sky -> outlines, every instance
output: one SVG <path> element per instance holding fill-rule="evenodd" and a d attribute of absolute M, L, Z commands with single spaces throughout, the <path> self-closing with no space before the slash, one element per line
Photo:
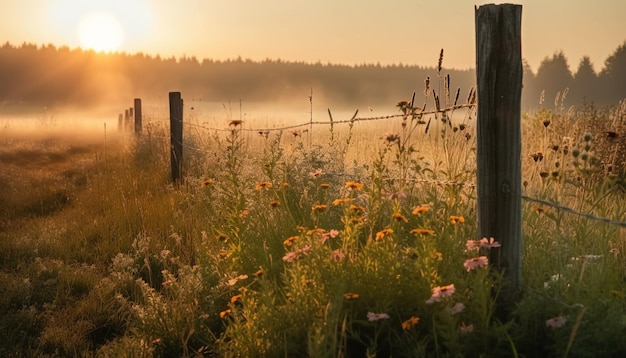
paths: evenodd
<path fill-rule="evenodd" d="M 444 67 L 462 69 L 475 68 L 474 6 L 495 2 L 467 0 L 177 0 L 0 0 L 0 42 L 19 45 L 24 42 L 71 47 L 90 47 L 99 50 L 113 50 L 131 53 L 141 52 L 166 57 L 194 56 L 200 60 L 207 58 L 222 60 L 240 57 L 257 61 L 268 59 L 341 64 L 395 64 L 436 66 L 440 50 L 444 48 Z M 520 0 L 513 3 L 522 4 L 522 56 L 535 72 L 542 60 L 560 51 L 564 52 L 571 70 L 575 71 L 583 56 L 589 56 L 597 72 L 601 70 L 607 57 L 626 41 L 626 0 Z"/>

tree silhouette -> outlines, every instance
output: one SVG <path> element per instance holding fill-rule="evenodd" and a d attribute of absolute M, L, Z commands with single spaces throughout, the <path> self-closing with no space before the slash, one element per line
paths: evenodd
<path fill-rule="evenodd" d="M 608 98 L 611 102 L 616 102 L 626 98 L 626 40 L 622 45 L 618 46 L 614 53 L 606 59 L 604 68 L 600 74 L 601 81 Z"/>
<path fill-rule="evenodd" d="M 601 100 L 600 94 L 599 79 L 588 56 L 584 56 L 581 60 L 574 76 L 573 84 L 571 90 L 568 95 L 572 101 L 576 103 L 587 102 L 591 102 L 595 103 Z"/>

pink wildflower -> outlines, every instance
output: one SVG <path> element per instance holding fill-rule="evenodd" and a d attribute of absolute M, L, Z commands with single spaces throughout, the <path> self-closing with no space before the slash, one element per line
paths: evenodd
<path fill-rule="evenodd" d="M 333 251 L 332 256 L 335 262 L 336 261 L 340 261 L 344 259 L 345 258 L 345 254 L 343 253 L 338 249 Z"/>
<path fill-rule="evenodd" d="M 464 335 L 470 333 L 474 331 L 474 327 L 473 324 L 467 325 L 466 326 L 464 322 L 463 321 L 459 327 L 459 329 L 460 333 Z"/>
<path fill-rule="evenodd" d="M 284 256 L 283 256 L 282 260 L 286 262 L 292 262 L 299 258 L 299 254 L 297 252 L 293 251 L 294 252 L 289 252 Z"/>
<path fill-rule="evenodd" d="M 488 264 L 488 258 L 485 256 L 480 256 L 470 259 L 466 260 L 464 264 L 463 264 L 465 268 L 466 268 L 468 272 L 474 269 L 479 268 L 486 267 Z"/>
<path fill-rule="evenodd" d="M 495 247 L 499 247 L 501 246 L 499 242 L 495 241 L 493 237 L 488 238 L 490 239 L 484 238 L 482 238 L 479 242 L 481 248 L 485 248 L 490 249 Z"/>
<path fill-rule="evenodd" d="M 440 302 L 442 298 L 449 297 L 455 292 L 455 289 L 454 284 L 449 284 L 451 285 L 434 287 L 432 290 L 432 294 L 430 298 L 426 301 L 427 304 L 431 304 L 435 302 Z"/>
<path fill-rule="evenodd" d="M 563 316 L 558 316 L 550 319 L 546 320 L 546 327 L 549 327 L 553 329 L 562 327 L 567 321 L 567 319 Z"/>
<path fill-rule="evenodd" d="M 309 172 L 309 176 L 312 178 L 316 178 L 322 175 L 323 173 L 321 169 L 318 169 L 313 172 Z"/>
<path fill-rule="evenodd" d="M 452 316 L 461 312 L 465 309 L 465 305 L 461 302 L 457 302 L 454 306 L 450 308 L 450 312 Z"/>
<path fill-rule="evenodd" d="M 478 240 L 467 240 L 466 245 L 467 250 L 474 251 L 474 250 L 478 250 L 480 247 L 480 241 Z"/>
<path fill-rule="evenodd" d="M 390 317 L 388 314 L 384 313 L 378 313 L 368 312 L 367 315 L 368 321 L 372 322 L 377 321 L 383 319 L 389 319 Z"/>

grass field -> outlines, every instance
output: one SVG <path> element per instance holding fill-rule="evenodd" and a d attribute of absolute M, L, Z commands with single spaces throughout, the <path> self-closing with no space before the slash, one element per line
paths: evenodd
<path fill-rule="evenodd" d="M 86 129 L 77 136 L 66 135 L 62 124 L 26 128 L 9 120 L 0 131 L 0 342 L 0 356 L 171 357 L 183 356 L 294 357 L 461 357 L 545 356 L 614 357 L 626 353 L 626 228 L 523 200 L 523 295 L 507 321 L 494 315 L 494 301 L 501 286 L 500 274 L 491 269 L 486 259 L 493 242 L 478 242 L 476 224 L 474 111 L 470 110 L 442 124 L 442 117 L 410 118 L 315 127 L 310 132 L 276 131 L 260 135 L 226 117 L 220 124 L 225 131 L 212 131 L 186 126 L 185 182 L 175 186 L 169 182 L 169 143 L 165 127 L 147 117 L 141 138 L 109 128 Z M 604 110 L 587 105 L 566 109 L 558 101 L 554 107 L 523 115 L 523 192 L 530 197 L 550 201 L 593 216 L 626 222 L 626 134 L 625 103 Z"/>

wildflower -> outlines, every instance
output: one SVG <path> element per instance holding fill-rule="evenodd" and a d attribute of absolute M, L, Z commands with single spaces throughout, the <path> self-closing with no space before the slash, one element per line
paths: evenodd
<path fill-rule="evenodd" d="M 400 138 L 401 137 L 397 134 L 392 133 L 388 132 L 389 133 L 385 133 L 383 137 L 388 144 L 390 144 L 399 140 Z"/>
<path fill-rule="evenodd" d="M 321 212 L 325 211 L 328 207 L 327 205 L 321 204 L 314 204 L 312 208 L 314 212 Z"/>
<path fill-rule="evenodd" d="M 331 229 L 329 232 L 330 237 L 332 238 L 336 238 L 338 236 L 339 232 L 339 231 L 335 229 Z"/>
<path fill-rule="evenodd" d="M 479 242 L 480 247 L 490 249 L 495 247 L 499 247 L 501 246 L 499 242 L 495 241 L 493 237 L 488 238 L 490 239 L 484 238 L 482 238 Z"/>
<path fill-rule="evenodd" d="M 488 258 L 485 256 L 481 256 L 466 260 L 463 265 L 467 270 L 468 272 L 473 269 L 486 267 L 488 264 Z"/>
<path fill-rule="evenodd" d="M 245 216 L 249 215 L 249 210 L 247 209 L 245 209 L 240 212 L 239 217 L 242 218 L 247 217 Z"/>
<path fill-rule="evenodd" d="M 219 315 L 222 319 L 226 317 L 232 312 L 231 309 L 227 309 L 223 311 L 221 311 Z"/>
<path fill-rule="evenodd" d="M 260 269 L 256 271 L 255 275 L 258 277 L 262 276 L 264 273 L 265 272 L 261 269 Z"/>
<path fill-rule="evenodd" d="M 280 202 L 276 200 L 272 201 L 271 201 L 269 205 L 270 205 L 270 207 L 274 208 L 278 206 L 280 206 Z"/>
<path fill-rule="evenodd" d="M 289 185 L 289 183 L 287 182 L 283 182 L 285 181 L 281 182 L 281 187 L 288 187 Z"/>
<path fill-rule="evenodd" d="M 248 275 L 243 274 L 236 277 L 229 280 L 228 279 L 227 285 L 229 286 L 233 286 L 239 281 L 244 280 L 248 278 Z"/>
<path fill-rule="evenodd" d="M 264 189 L 262 188 L 268 189 L 272 187 L 272 183 L 268 181 L 264 181 L 266 182 L 262 182 L 255 185 L 255 189 L 258 190 Z"/>
<path fill-rule="evenodd" d="M 318 169 L 313 172 L 309 172 L 309 177 L 314 178 L 316 178 L 322 175 L 323 173 L 321 169 Z"/>
<path fill-rule="evenodd" d="M 239 126 L 244 122 L 241 120 L 232 120 L 229 122 L 229 126 L 233 126 L 235 127 Z"/>
<path fill-rule="evenodd" d="M 230 253 L 228 252 L 230 251 L 225 250 L 221 250 L 218 254 L 218 255 L 220 258 L 224 258 L 228 257 Z"/>
<path fill-rule="evenodd" d="M 346 300 L 354 300 L 359 298 L 360 297 L 358 293 L 347 293 L 343 295 Z"/>
<path fill-rule="evenodd" d="M 425 205 L 421 205 L 413 209 L 412 214 L 415 215 L 419 215 L 421 214 L 429 211 L 429 207 Z"/>
<path fill-rule="evenodd" d="M 388 229 L 384 229 L 376 233 L 375 238 L 376 241 L 380 241 L 385 237 L 388 235 L 393 233 L 393 229 L 387 228 Z"/>
<path fill-rule="evenodd" d="M 455 225 L 459 223 L 464 223 L 465 221 L 463 216 L 456 216 L 452 215 L 454 216 L 450 216 L 451 223 Z"/>
<path fill-rule="evenodd" d="M 324 189 L 328 189 L 330 186 L 330 184 L 326 183 L 322 183 L 321 185 L 320 183 L 320 188 Z"/>
<path fill-rule="evenodd" d="M 321 234 L 322 236 L 325 232 L 326 231 L 322 228 L 314 228 L 316 229 L 312 229 L 308 231 L 307 231 L 306 235 L 309 236 L 316 234 Z"/>
<path fill-rule="evenodd" d="M 305 247 L 292 252 L 288 252 L 282 259 L 286 262 L 292 262 L 298 259 L 304 255 L 304 254 L 308 254 L 311 250 L 311 246 L 310 245 L 306 245 Z"/>
<path fill-rule="evenodd" d="M 387 200 L 394 200 L 399 199 L 406 198 L 406 195 L 407 196 L 405 192 L 395 192 L 397 193 L 392 193 L 387 196 Z"/>
<path fill-rule="evenodd" d="M 160 254 L 163 259 L 167 258 L 171 253 L 171 251 L 166 249 L 164 250 L 162 250 Z"/>
<path fill-rule="evenodd" d="M 372 322 L 377 321 L 383 319 L 389 319 L 390 317 L 388 314 L 384 313 L 379 313 L 369 312 L 368 311 L 367 316 L 368 321 Z"/>
<path fill-rule="evenodd" d="M 228 238 L 225 234 L 222 233 L 218 233 L 217 240 L 221 242 L 225 242 Z"/>
<path fill-rule="evenodd" d="M 547 208 L 543 206 L 537 205 L 533 205 L 531 208 L 532 211 L 536 211 L 538 213 L 542 213 L 548 210 L 547 209 Z"/>
<path fill-rule="evenodd" d="M 433 230 L 425 229 L 421 229 L 417 228 L 410 231 L 411 234 L 413 234 L 425 236 L 429 236 L 434 235 L 435 231 Z"/>
<path fill-rule="evenodd" d="M 465 309 L 465 305 L 461 302 L 456 302 L 453 307 L 450 308 L 450 314 L 453 315 L 457 314 L 461 312 Z"/>
<path fill-rule="evenodd" d="M 478 240 L 467 240 L 466 245 L 467 250 L 471 250 L 469 251 L 475 250 L 479 250 L 480 246 L 480 241 Z"/>
<path fill-rule="evenodd" d="M 347 203 L 351 200 L 348 198 L 341 198 L 339 199 L 335 199 L 332 204 L 335 206 L 337 206 L 343 203 Z"/>
<path fill-rule="evenodd" d="M 292 236 L 288 238 L 282 243 L 286 246 L 291 246 L 293 241 L 294 241 L 299 237 L 297 236 Z"/>
<path fill-rule="evenodd" d="M 436 252 L 432 254 L 432 257 L 438 260 L 438 261 L 442 261 L 443 258 L 441 257 L 443 256 L 441 252 Z"/>
<path fill-rule="evenodd" d="M 355 212 L 364 212 L 365 210 L 365 208 L 364 207 L 352 204 L 350 206 L 350 210 L 354 211 Z"/>
<path fill-rule="evenodd" d="M 547 320 L 546 321 L 546 327 L 549 327 L 553 329 L 562 327 L 567 321 L 567 319 L 563 316 L 559 316 L 551 318 Z"/>
<path fill-rule="evenodd" d="M 356 182 L 352 181 L 348 181 L 347 183 L 346 181 L 345 187 L 349 189 L 357 190 L 361 190 L 363 186 L 361 183 Z"/>
<path fill-rule="evenodd" d="M 332 251 L 332 256 L 334 261 L 340 261 L 344 259 L 345 258 L 345 254 L 340 251 L 339 249 Z"/>
<path fill-rule="evenodd" d="M 459 329 L 460 333 L 464 335 L 470 333 L 474 331 L 474 327 L 473 324 L 467 325 L 466 326 L 464 322 L 463 321 L 459 327 Z"/>
<path fill-rule="evenodd" d="M 169 286 L 173 284 L 173 281 L 172 280 L 169 280 L 162 282 L 162 286 L 165 287 Z"/>
<path fill-rule="evenodd" d="M 427 304 L 431 304 L 435 302 L 440 302 L 442 298 L 449 297 L 455 292 L 455 289 L 454 284 L 449 284 L 451 285 L 434 287 L 432 290 L 432 294 L 430 298 L 426 301 Z"/>
<path fill-rule="evenodd" d="M 393 215 L 393 218 L 397 221 L 401 221 L 405 223 L 408 223 L 408 219 L 403 215 L 399 212 L 395 212 Z"/>
<path fill-rule="evenodd" d="M 234 296 L 230 299 L 231 304 L 232 303 L 234 303 L 240 300 L 242 296 L 241 294 L 238 294 Z"/>
<path fill-rule="evenodd" d="M 204 180 L 201 184 L 202 187 L 205 187 L 210 185 L 214 183 L 214 180 L 212 179 L 206 179 L 208 180 Z"/>
<path fill-rule="evenodd" d="M 299 256 L 297 252 L 289 252 L 284 256 L 283 256 L 282 260 L 286 262 L 292 262 L 299 258 Z"/>
<path fill-rule="evenodd" d="M 413 326 L 417 325 L 420 319 L 418 317 L 412 316 L 407 320 L 403 322 L 402 322 L 401 326 L 403 330 L 410 330 Z"/>

